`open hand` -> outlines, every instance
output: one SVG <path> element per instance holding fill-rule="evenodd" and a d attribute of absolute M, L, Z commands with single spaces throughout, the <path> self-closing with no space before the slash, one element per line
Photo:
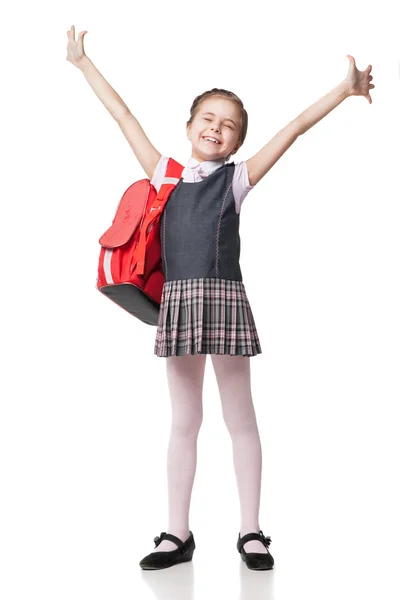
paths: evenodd
<path fill-rule="evenodd" d="M 70 61 L 74 65 L 79 68 L 79 64 L 81 60 L 85 55 L 83 44 L 83 38 L 87 31 L 83 31 L 79 33 L 77 41 L 75 41 L 75 27 L 76 26 L 72 25 L 70 30 L 67 31 L 68 40 L 67 49 L 67 55 L 66 60 Z"/>
<path fill-rule="evenodd" d="M 373 66 L 369 65 L 364 71 L 359 71 L 356 66 L 354 57 L 350 55 L 346 55 L 350 61 L 349 70 L 345 80 L 348 84 L 348 90 L 347 92 L 348 96 L 355 95 L 360 95 L 365 96 L 371 105 L 372 101 L 369 90 L 375 87 L 371 82 L 373 78 L 370 74 Z"/>

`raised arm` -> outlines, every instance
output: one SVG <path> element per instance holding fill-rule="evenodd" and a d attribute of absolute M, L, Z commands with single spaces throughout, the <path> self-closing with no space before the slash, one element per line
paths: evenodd
<path fill-rule="evenodd" d="M 83 37 L 88 32 L 84 31 L 79 33 L 77 41 L 75 41 L 75 28 L 73 24 L 70 31 L 68 31 L 67 60 L 81 70 L 89 84 L 97 96 L 114 119 L 118 124 L 147 176 L 151 179 L 161 155 L 151 143 L 137 120 L 132 114 L 127 106 L 122 99 L 106 80 L 85 53 L 83 46 Z"/>
<path fill-rule="evenodd" d="M 319 100 L 304 111 L 273 137 L 260 151 L 246 162 L 250 185 L 255 186 L 294 142 L 297 138 L 308 130 L 334 109 L 346 98 L 353 95 L 361 95 L 366 97 L 369 103 L 373 103 L 369 91 L 375 87 L 371 82 L 373 78 L 370 74 L 372 68 L 370 64 L 362 73 L 356 68 L 355 61 L 351 55 L 347 55 L 350 60 L 349 70 L 346 79 Z"/>

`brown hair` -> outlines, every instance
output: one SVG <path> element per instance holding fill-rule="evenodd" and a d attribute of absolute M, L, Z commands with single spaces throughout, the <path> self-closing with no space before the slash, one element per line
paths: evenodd
<path fill-rule="evenodd" d="M 239 136 L 239 144 L 242 145 L 246 137 L 248 124 L 248 116 L 247 112 L 244 108 L 243 103 L 237 95 L 225 89 L 214 88 L 196 97 L 190 109 L 190 118 L 186 125 L 190 125 L 197 114 L 200 108 L 201 103 L 207 98 L 214 96 L 223 96 L 236 103 L 240 110 L 240 120 L 241 128 Z M 229 161 L 230 155 L 224 159 Z"/>

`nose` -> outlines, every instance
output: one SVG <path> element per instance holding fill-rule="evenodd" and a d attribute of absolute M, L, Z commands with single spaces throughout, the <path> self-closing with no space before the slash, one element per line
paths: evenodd
<path fill-rule="evenodd" d="M 216 131 L 220 132 L 219 128 L 215 127 L 211 129 L 214 130 L 218 130 Z"/>

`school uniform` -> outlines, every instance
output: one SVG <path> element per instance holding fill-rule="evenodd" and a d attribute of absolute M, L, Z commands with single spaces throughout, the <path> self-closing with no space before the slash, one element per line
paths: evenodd
<path fill-rule="evenodd" d="M 181 178 L 170 195 L 160 219 L 160 233 L 162 257 L 162 267 L 165 279 L 162 294 L 154 351 L 157 356 L 164 357 L 191 354 L 221 354 L 253 356 L 262 352 L 253 316 L 242 278 L 240 266 L 240 246 L 239 225 L 241 204 L 249 191 L 254 187 L 249 185 L 246 163 L 226 163 L 224 159 L 198 163 L 192 156 L 182 173 Z M 162 156 L 156 168 L 151 181 L 158 191 L 162 183 L 169 157 Z"/>

